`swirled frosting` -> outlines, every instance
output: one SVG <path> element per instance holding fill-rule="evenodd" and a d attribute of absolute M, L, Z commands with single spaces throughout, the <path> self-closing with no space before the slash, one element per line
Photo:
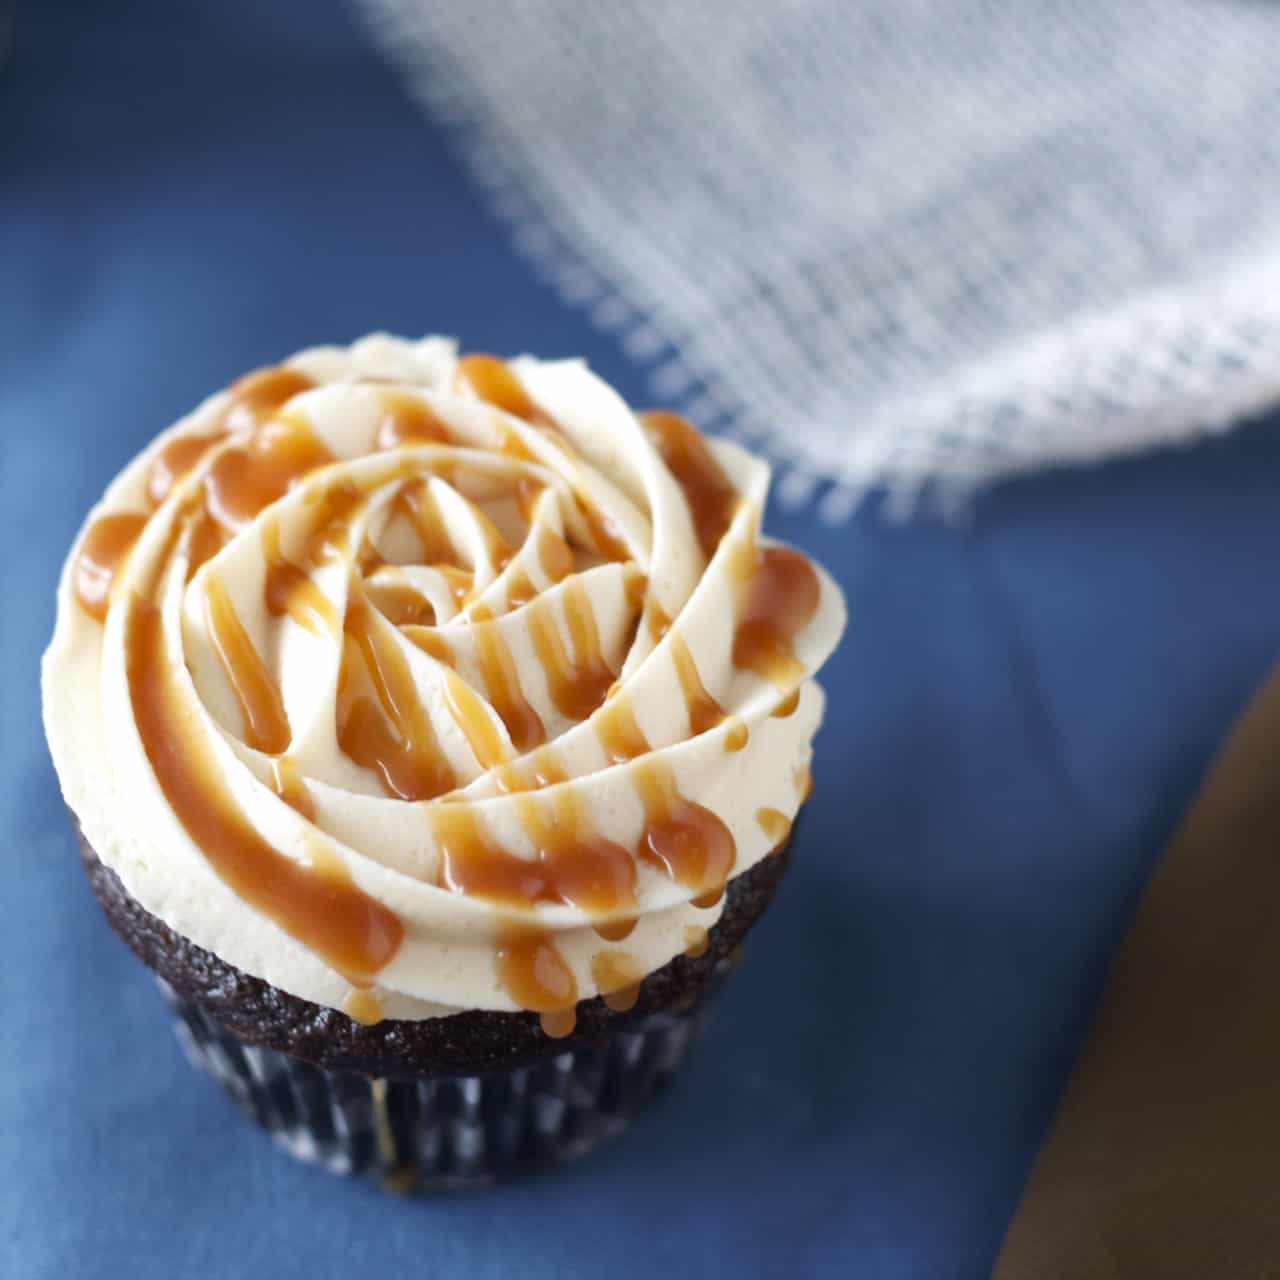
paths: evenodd
<path fill-rule="evenodd" d="M 811 743 L 824 703 L 812 676 L 837 642 L 845 614 L 838 588 L 803 556 L 758 535 L 769 475 L 764 463 L 668 414 L 636 415 L 581 363 L 457 355 L 452 342 L 373 336 L 346 348 L 316 348 L 238 380 L 157 439 L 116 478 L 78 536 L 60 582 L 56 631 L 43 668 L 46 727 L 65 796 L 93 847 L 141 905 L 201 947 L 285 991 L 363 1019 L 435 1017 L 462 1010 L 538 1010 L 550 1035 L 568 1031 L 576 1001 L 597 994 L 625 1008 L 645 976 L 704 940 L 719 914 L 725 883 L 780 846 L 807 792 Z"/>

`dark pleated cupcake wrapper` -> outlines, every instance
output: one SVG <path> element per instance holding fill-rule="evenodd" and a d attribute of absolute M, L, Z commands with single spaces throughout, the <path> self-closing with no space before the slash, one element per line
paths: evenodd
<path fill-rule="evenodd" d="M 702 1010 L 657 1013 L 617 1030 L 603 1046 L 562 1052 L 530 1066 L 487 1075 L 428 1079 L 384 1080 L 320 1069 L 277 1051 L 246 1044 L 160 979 L 159 984 L 176 1017 L 176 1032 L 191 1063 L 217 1079 L 242 1111 L 294 1157 L 341 1174 L 373 1174 L 394 1191 L 479 1185 L 577 1159 L 622 1133 L 683 1061 L 701 1022 Z"/>

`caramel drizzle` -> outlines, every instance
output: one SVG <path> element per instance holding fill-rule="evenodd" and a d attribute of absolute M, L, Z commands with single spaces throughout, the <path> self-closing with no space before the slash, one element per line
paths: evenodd
<path fill-rule="evenodd" d="M 214 652 L 239 705 L 245 729 L 244 741 L 252 748 L 265 754 L 279 755 L 288 749 L 292 736 L 279 688 L 244 627 L 223 584 L 217 578 L 209 578 L 205 585 L 205 621 Z"/>
<path fill-rule="evenodd" d="M 743 602 L 734 635 L 732 656 L 734 664 L 788 690 L 805 676 L 805 669 L 794 654 L 793 638 L 812 618 L 819 602 L 820 588 L 816 572 L 804 556 L 786 547 L 771 546 L 757 549 L 746 583 Z"/>
<path fill-rule="evenodd" d="M 223 414 L 222 427 L 225 432 L 237 432 L 258 427 L 291 398 L 315 386 L 314 381 L 303 372 L 284 366 L 269 366 L 248 373 L 235 380 L 229 388 L 232 398 Z"/>
<path fill-rule="evenodd" d="M 87 614 L 100 623 L 104 623 L 110 606 L 116 576 L 122 569 L 148 520 L 146 515 L 134 513 L 100 515 L 87 529 L 76 555 L 71 574 L 72 589 L 77 601 Z"/>
<path fill-rule="evenodd" d="M 417 626 L 430 626 L 436 622 L 435 610 L 430 600 L 411 583 L 401 579 L 383 579 L 369 583 L 370 596 L 378 609 L 391 624 L 398 627 Z"/>
<path fill-rule="evenodd" d="M 709 947 L 709 936 L 706 928 L 699 925 L 686 925 L 684 929 L 685 955 L 690 958 L 697 958 L 705 955 Z"/>
<path fill-rule="evenodd" d="M 183 435 L 171 440 L 159 450 L 149 469 L 147 487 L 148 500 L 154 508 L 161 506 L 174 488 L 204 457 L 209 451 L 225 439 L 225 433 L 221 431 L 213 435 Z"/>
<path fill-rule="evenodd" d="M 287 615 L 305 629 L 318 636 L 335 636 L 340 628 L 336 606 L 305 572 L 285 557 L 280 548 L 279 526 L 273 521 L 264 522 L 261 535 L 265 569 L 263 596 L 265 606 L 270 614 L 277 617 Z"/>
<path fill-rule="evenodd" d="M 533 797 L 521 797 L 520 820 L 536 851 L 535 858 L 522 858 L 507 852 L 484 831 L 473 810 L 464 806 L 440 806 L 429 818 L 441 855 L 442 883 L 453 892 L 508 906 L 527 908 L 539 902 L 561 903 L 588 912 L 619 912 L 635 906 L 635 860 L 620 846 L 584 828 L 576 797 L 566 789 L 553 800 L 549 814 Z"/>
<path fill-rule="evenodd" d="M 685 798 L 679 791 L 670 766 L 650 756 L 633 767 L 633 774 L 645 811 L 645 825 L 638 844 L 638 856 L 659 867 L 676 882 L 703 895 L 715 894 L 716 901 L 732 871 L 736 856 L 736 845 L 726 825 L 714 812 Z"/>
<path fill-rule="evenodd" d="M 538 428 L 555 442 L 567 454 L 572 455 L 558 423 L 530 397 L 519 380 L 504 361 L 490 355 L 476 353 L 459 359 L 459 372 L 480 399 Z M 572 488 L 581 513 L 599 553 L 606 559 L 620 562 L 630 559 L 630 552 L 614 526 L 599 510 L 580 485 L 575 483 Z"/>
<path fill-rule="evenodd" d="M 676 633 L 671 636 L 670 648 L 687 709 L 691 736 L 697 736 L 719 725 L 725 718 L 725 712 L 718 702 L 709 694 L 702 682 L 697 667 L 682 635 Z"/>
<path fill-rule="evenodd" d="M 611 697 L 595 715 L 594 726 L 598 737 L 611 763 L 620 764 L 645 754 L 651 750 L 651 746 L 637 722 L 631 701 L 624 695 Z"/>
<path fill-rule="evenodd" d="M 543 1032 L 556 1039 L 572 1032 L 578 992 L 576 980 L 569 966 L 546 934 L 532 930 L 513 930 L 501 941 L 496 954 L 496 969 L 500 981 L 517 1006 L 543 1014 Z"/>
<path fill-rule="evenodd" d="M 342 1010 L 352 1019 L 362 1025 L 373 1025 L 381 1021 L 384 1016 L 381 1004 L 376 995 L 366 989 L 356 988 L 349 992 L 343 1001 Z"/>
<path fill-rule="evenodd" d="M 160 612 L 154 604 L 134 596 L 126 620 L 126 659 L 129 694 L 140 737 L 153 771 L 171 809 L 215 872 L 233 891 L 340 972 L 354 979 L 369 979 L 389 962 L 401 944 L 404 929 L 397 916 L 357 887 L 341 861 L 314 842 L 306 866 L 284 856 L 250 824 L 221 777 L 218 762 L 203 731 L 195 725 L 172 679 L 176 659 L 168 651 Z"/>
<path fill-rule="evenodd" d="M 615 1012 L 625 1012 L 634 1007 L 638 999 L 645 974 L 636 960 L 624 951 L 602 951 L 593 957 L 591 965 L 592 978 L 605 1005 Z"/>
<path fill-rule="evenodd" d="M 774 707 L 770 714 L 777 718 L 787 718 L 797 709 L 800 697 L 800 689 L 798 685 Z"/>
<path fill-rule="evenodd" d="M 450 443 L 451 434 L 446 424 L 422 401 L 401 393 L 385 392 L 380 398 L 383 415 L 375 432 L 373 448 L 379 452 L 416 444 Z"/>
<path fill-rule="evenodd" d="M 205 509 L 228 531 L 236 533 L 248 526 L 260 512 L 280 498 L 305 475 L 335 460 L 332 454 L 301 419 L 270 420 L 257 428 L 245 444 L 225 449 L 215 460 L 204 477 Z"/>
<path fill-rule="evenodd" d="M 376 615 L 354 583 L 344 623 L 344 647 L 340 677 L 337 734 L 339 746 L 354 762 L 377 773 L 388 796 L 408 801 L 431 799 L 453 789 L 458 783 L 420 700 L 409 664 L 394 642 L 380 631 Z M 377 694 L 377 703 L 366 696 L 352 696 L 351 671 L 362 662 Z"/>
<path fill-rule="evenodd" d="M 762 807 L 756 813 L 757 823 L 771 844 L 773 852 L 777 852 L 790 832 L 791 822 L 784 813 L 774 808 Z"/>
<path fill-rule="evenodd" d="M 315 822 L 315 807 L 309 790 L 302 778 L 295 763 L 286 755 L 280 755 L 271 760 L 271 785 L 276 795 L 308 821 Z"/>
<path fill-rule="evenodd" d="M 739 502 L 738 493 L 725 476 L 703 437 L 688 421 L 673 412 L 653 411 L 640 415 L 640 420 L 649 438 L 684 493 L 699 544 L 706 559 L 711 558 L 731 523 Z"/>
<path fill-rule="evenodd" d="M 571 721 L 585 720 L 602 702 L 616 674 L 606 663 L 601 652 L 595 616 L 580 580 L 574 577 L 565 585 L 564 608 L 573 649 L 573 659 L 569 657 L 547 600 L 542 598 L 531 605 L 528 612 L 529 627 L 535 650 L 545 672 L 551 698 L 558 710 Z"/>
<path fill-rule="evenodd" d="M 749 729 L 745 723 L 735 718 L 733 722 L 728 729 L 725 736 L 725 751 L 735 753 L 744 749 L 749 740 Z"/>

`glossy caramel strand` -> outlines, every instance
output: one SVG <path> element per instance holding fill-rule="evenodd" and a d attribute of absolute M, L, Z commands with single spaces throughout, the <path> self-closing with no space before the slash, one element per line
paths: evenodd
<path fill-rule="evenodd" d="M 336 856 L 326 857 L 313 850 L 309 865 L 284 856 L 251 825 L 221 777 L 221 768 L 203 729 L 184 704 L 172 675 L 177 659 L 169 653 L 158 607 L 134 596 L 126 622 L 126 656 L 129 696 L 142 744 L 169 806 L 217 875 L 238 895 L 341 973 L 356 979 L 369 979 L 389 962 L 401 944 L 404 929 L 396 915 L 358 888 Z"/>
<path fill-rule="evenodd" d="M 718 702 L 706 690 L 687 644 L 682 635 L 677 633 L 672 635 L 670 644 L 672 656 L 688 714 L 691 736 L 697 736 L 719 725 L 725 718 L 725 712 Z"/>
<path fill-rule="evenodd" d="M 375 614 L 358 587 L 354 587 L 344 623 L 344 649 L 342 663 L 347 675 L 339 681 L 337 738 L 340 747 L 354 762 L 377 773 L 388 796 L 408 801 L 431 799 L 453 789 L 458 783 L 419 697 L 408 662 L 394 642 L 379 629 Z M 362 662 L 378 697 L 352 696 L 351 667 Z"/>
<path fill-rule="evenodd" d="M 638 999 L 644 974 L 640 965 L 631 955 L 622 951 L 602 951 L 593 957 L 591 966 L 592 978 L 605 1005 L 615 1012 L 625 1012 L 634 1007 Z"/>
<path fill-rule="evenodd" d="M 280 546 L 279 527 L 273 520 L 263 523 L 261 538 L 264 560 L 263 600 L 268 613 L 275 617 L 288 616 L 305 629 L 319 636 L 335 636 L 338 631 L 338 613 L 334 603 L 303 570 L 283 555 Z"/>
<path fill-rule="evenodd" d="M 279 755 L 288 749 L 292 735 L 278 685 L 255 647 L 222 583 L 214 576 L 205 581 L 205 621 L 214 652 L 239 705 L 245 730 L 244 740 L 249 747 L 269 755 Z"/>
<path fill-rule="evenodd" d="M 540 599 L 531 605 L 528 613 L 529 627 L 536 654 L 544 669 L 552 701 L 562 714 L 574 721 L 584 720 L 601 704 L 616 674 L 606 663 L 601 652 L 597 627 L 590 601 L 579 579 L 571 578 L 565 590 L 564 608 L 574 652 L 571 660 L 554 620 L 548 600 Z"/>
<path fill-rule="evenodd" d="M 225 439 L 225 431 L 210 435 L 198 434 L 181 435 L 169 441 L 159 449 L 148 470 L 147 489 L 148 499 L 153 507 L 159 507 L 167 498 L 177 483 L 194 469 L 209 451 Z"/>
<path fill-rule="evenodd" d="M 572 972 L 547 933 L 535 929 L 514 927 L 500 939 L 496 954 L 496 968 L 499 980 L 512 999 L 520 1008 L 541 1013 L 573 1013 L 578 998 L 577 983 Z"/>
<path fill-rule="evenodd" d="M 684 493 L 699 544 L 706 560 L 711 558 L 733 519 L 739 500 L 738 494 L 716 461 L 706 440 L 686 419 L 674 413 L 662 411 L 652 411 L 639 416 L 645 431 Z"/>

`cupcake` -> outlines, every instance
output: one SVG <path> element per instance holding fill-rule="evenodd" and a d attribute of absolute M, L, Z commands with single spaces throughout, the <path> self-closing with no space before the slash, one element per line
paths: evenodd
<path fill-rule="evenodd" d="M 240 378 L 159 437 L 113 481 L 76 540 L 60 581 L 55 635 L 43 663 L 44 718 L 90 884 L 113 927 L 157 977 L 190 1057 L 293 1154 L 342 1172 L 377 1171 L 396 1186 L 470 1183 L 576 1157 L 623 1130 L 684 1057 L 706 1002 L 782 881 L 794 821 L 810 789 L 811 744 L 824 704 L 813 674 L 835 646 L 845 619 L 839 589 L 806 557 L 759 534 L 770 471 L 763 462 L 667 413 L 635 414 L 580 362 L 458 355 L 451 341 L 371 336 L 347 348 L 320 347 Z"/>

